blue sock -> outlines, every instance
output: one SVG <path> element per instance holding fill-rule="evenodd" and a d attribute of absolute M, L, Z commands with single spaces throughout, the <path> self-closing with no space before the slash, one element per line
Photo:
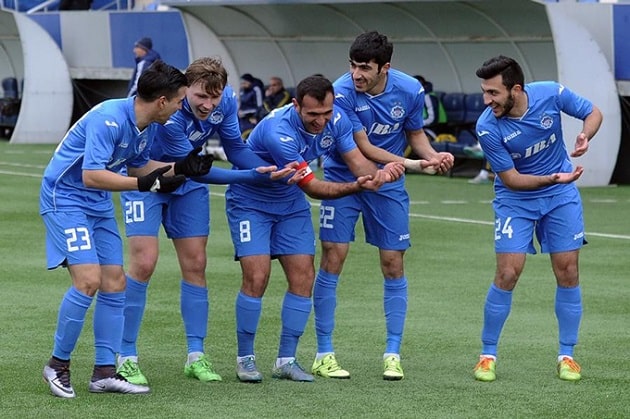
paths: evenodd
<path fill-rule="evenodd" d="M 337 302 L 336 295 L 336 290 L 339 276 L 320 269 L 315 282 L 313 294 L 313 302 L 315 317 L 315 327 L 317 338 L 318 353 L 334 352 L 332 341 L 332 336 L 335 325 L 335 311 Z"/>
<path fill-rule="evenodd" d="M 404 276 L 399 279 L 384 279 L 384 298 L 383 302 L 385 315 L 387 336 L 385 353 L 394 353 L 399 354 L 401 345 L 407 309 L 408 295 L 408 289 L 407 280 Z"/>
<path fill-rule="evenodd" d="M 124 323 L 124 317 L 123 313 L 125 296 L 125 292 L 107 293 L 99 291 L 97 295 L 93 321 L 95 345 L 95 366 L 111 365 L 115 365 L 115 355 L 120 352 L 120 346 L 122 339 L 122 331 Z"/>
<path fill-rule="evenodd" d="M 69 360 L 78 340 L 80 334 L 85 320 L 86 313 L 91 303 L 93 298 L 82 293 L 73 287 L 70 287 L 65 294 L 61 302 L 58 315 L 57 327 L 54 338 L 54 345 L 52 355 L 57 358 L 63 360 Z"/>
<path fill-rule="evenodd" d="M 140 329 L 145 308 L 148 283 L 137 281 L 126 275 L 125 307 L 124 305 L 124 325 L 120 356 L 138 356 L 136 344 Z"/>
<path fill-rule="evenodd" d="M 181 290 L 180 307 L 187 340 L 188 353 L 195 352 L 204 352 L 204 340 L 207 334 L 207 328 L 209 313 L 209 306 L 208 291 L 206 287 L 201 287 L 190 284 L 182 280 L 181 283 Z"/>
<path fill-rule="evenodd" d="M 482 334 L 482 354 L 497 356 L 497 347 L 499 338 L 503 327 L 510 313 L 512 300 L 512 291 L 503 290 L 497 287 L 493 282 L 488 291 L 484 308 L 484 320 Z"/>
<path fill-rule="evenodd" d="M 239 292 L 237 296 L 235 305 L 236 317 L 236 328 L 238 349 L 237 354 L 240 356 L 254 355 L 254 342 L 259 321 L 262 309 L 262 298 L 251 297 Z"/>
<path fill-rule="evenodd" d="M 558 355 L 564 355 L 573 356 L 574 347 L 577 343 L 578 339 L 578 332 L 582 314 L 582 307 L 580 286 L 570 288 L 557 287 L 555 301 L 555 311 L 559 328 L 559 351 Z"/>
<path fill-rule="evenodd" d="M 286 291 L 283 303 L 281 315 L 282 323 L 282 327 L 278 354 L 278 358 L 291 357 L 295 358 L 299 339 L 303 333 L 309 318 L 312 304 L 311 298 L 299 296 Z"/>

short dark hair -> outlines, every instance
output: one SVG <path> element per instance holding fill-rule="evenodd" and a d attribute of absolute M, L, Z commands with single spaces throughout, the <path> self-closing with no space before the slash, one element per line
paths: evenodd
<path fill-rule="evenodd" d="M 143 71 L 138 81 L 138 91 L 137 96 L 146 102 L 151 102 L 164 95 L 169 100 L 176 96 L 180 88 L 188 86 L 188 82 L 186 76 L 178 69 L 160 60 L 156 60 L 147 70 Z"/>
<path fill-rule="evenodd" d="M 494 77 L 498 75 L 502 75 L 502 83 L 509 90 L 517 84 L 523 86 L 524 84 L 524 75 L 521 67 L 515 59 L 506 56 L 499 55 L 484 62 L 480 68 L 476 70 L 476 75 L 480 78 L 486 80 Z"/>
<path fill-rule="evenodd" d="M 335 95 L 332 83 L 325 77 L 314 75 L 306 78 L 299 82 L 296 88 L 296 100 L 300 106 L 302 104 L 304 96 L 310 96 L 321 102 L 325 100 L 328 93 Z"/>
<path fill-rule="evenodd" d="M 377 63 L 379 72 L 382 66 L 390 62 L 393 54 L 393 44 L 389 42 L 387 36 L 375 31 L 370 31 L 357 36 L 350 48 L 349 53 L 350 59 L 356 62 L 369 62 L 373 60 Z"/>

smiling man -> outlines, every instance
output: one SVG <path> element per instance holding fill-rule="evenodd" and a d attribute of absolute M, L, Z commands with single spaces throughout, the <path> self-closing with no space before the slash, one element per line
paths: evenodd
<path fill-rule="evenodd" d="M 513 58 L 497 56 L 483 63 L 476 73 L 480 80 L 485 103 L 488 107 L 479 118 L 476 126 L 478 138 L 485 155 L 496 174 L 494 187 L 496 196 L 493 205 L 495 216 L 495 230 L 496 274 L 485 301 L 481 356 L 474 370 L 475 379 L 482 381 L 494 381 L 496 377 L 496 364 L 498 340 L 511 309 L 512 293 L 523 270 L 527 253 L 535 254 L 534 237 L 535 233 L 543 253 L 549 253 L 556 281 L 555 308 L 559 331 L 559 347 L 557 361 L 558 377 L 563 380 L 576 381 L 581 378 L 581 368 L 573 359 L 574 347 L 577 343 L 582 310 L 578 263 L 579 249 L 585 244 L 583 214 L 581 199 L 575 182 L 583 172 L 582 166 L 573 167 L 563 139 L 561 114 L 565 113 L 583 121 L 582 131 L 577 135 L 571 157 L 578 157 L 587 152 L 590 141 L 597 132 L 602 122 L 602 114 L 596 106 L 557 82 L 546 81 L 525 84 L 522 68 Z"/>
<path fill-rule="evenodd" d="M 123 268 L 123 245 L 115 218 L 111 192 L 136 190 L 154 195 L 171 192 L 186 181 L 186 177 L 207 174 L 212 162 L 203 157 L 188 154 L 174 164 L 150 160 L 150 152 L 157 131 L 182 105 L 188 83 L 181 71 L 161 61 L 157 61 L 139 77 L 137 95 L 128 98 L 107 100 L 93 107 L 72 126 L 57 147 L 43 175 L 40 196 L 40 212 L 46 228 L 47 269 L 66 267 L 73 281 L 60 304 L 52 354 L 43 371 L 43 376 L 54 396 L 73 399 L 76 395 L 70 380 L 70 361 L 86 319 L 87 311 L 95 299 L 93 319 L 94 339 L 94 368 L 88 388 L 90 392 L 99 393 L 109 392 L 132 394 L 149 393 L 149 387 L 130 382 L 116 373 L 115 358 L 120 346 L 123 324 L 123 306 L 125 299 L 125 278 Z M 124 168 L 129 176 L 120 173 Z M 167 171 L 176 176 L 165 176 Z"/>
<path fill-rule="evenodd" d="M 352 138 L 352 127 L 346 115 L 334 105 L 333 85 L 325 77 L 311 76 L 301 81 L 296 88 L 296 97 L 291 104 L 274 110 L 254 128 L 247 142 L 255 154 L 270 164 L 281 167 L 296 160 L 301 170 L 306 171 L 306 177 L 296 185 L 287 185 L 277 182 L 267 188 L 257 188 L 249 185 L 235 184 L 230 186 L 226 194 L 227 205 L 226 209 L 236 256 L 240 262 L 243 275 L 241 288 L 236 300 L 236 321 L 238 346 L 237 373 L 239 380 L 246 382 L 260 382 L 263 378 L 255 364 L 254 341 L 262 308 L 262 299 L 269 281 L 272 258 L 278 258 L 289 284 L 282 305 L 282 327 L 277 359 L 272 371 L 273 378 L 312 382 L 315 378 L 303 370 L 296 360 L 297 345 L 307 323 L 311 308 L 311 294 L 314 278 L 315 237 L 307 195 L 316 199 L 339 197 L 365 190 L 376 190 L 385 182 L 394 181 L 402 175 L 404 168 L 400 163 L 391 164 L 382 170 L 362 155 Z M 330 152 L 338 152 L 352 169 L 353 177 L 344 182 L 333 182 L 317 179 L 309 169 L 308 162 Z"/>
<path fill-rule="evenodd" d="M 190 64 L 185 73 L 189 86 L 181 109 L 170 118 L 157 137 L 150 154 L 154 160 L 168 162 L 201 150 L 206 141 L 216 135 L 220 137 L 229 161 L 236 166 L 247 170 L 232 170 L 213 168 L 205 177 L 195 178 L 196 182 L 189 182 L 171 193 L 158 195 L 139 192 L 128 192 L 121 194 L 121 199 L 130 254 L 125 305 L 125 322 L 122 346 L 118 362 L 118 372 L 130 382 L 144 386 L 149 382 L 139 367 L 137 341 L 146 303 L 147 288 L 158 261 L 159 230 L 162 226 L 175 247 L 182 274 L 180 285 L 180 303 L 187 344 L 188 354 L 184 369 L 185 376 L 205 382 L 221 380 L 204 348 L 209 314 L 209 304 L 206 277 L 206 247 L 210 230 L 209 188 L 205 183 L 253 182 L 263 184 L 270 180 L 281 179 L 295 170 L 291 168 L 276 169 L 254 155 L 241 139 L 237 116 L 238 105 L 235 93 L 227 83 L 228 74 L 219 57 L 202 57 Z"/>
<path fill-rule="evenodd" d="M 383 378 L 387 380 L 401 380 L 404 376 L 400 361 L 400 351 L 407 308 L 407 278 L 404 272 L 404 254 L 410 245 L 409 222 L 409 199 L 403 178 L 376 191 L 366 191 L 339 199 L 323 200 L 320 213 L 320 237 L 322 248 L 322 257 L 314 291 L 314 305 L 318 350 L 311 370 L 315 374 L 329 378 L 349 378 L 350 373 L 339 366 L 335 354 L 332 339 L 334 329 L 337 285 L 350 245 L 355 237 L 355 228 L 358 218 L 362 215 L 366 241 L 379 249 L 384 293 L 383 300 L 386 324 L 386 341 Z M 344 110 L 352 123 L 353 138 L 365 156 L 380 164 L 395 162 L 403 163 L 407 170 L 416 171 L 447 172 L 452 166 L 454 159 L 450 153 L 438 153 L 431 146 L 423 128 L 424 89 L 418 80 L 391 67 L 393 45 L 386 36 L 377 32 L 366 32 L 356 38 L 349 50 L 350 71 L 335 81 L 335 105 Z M 324 163 L 324 178 L 333 181 L 344 181 L 351 175 L 350 167 L 334 152 Z M 403 153 L 409 145 L 422 160 L 406 160 Z"/>

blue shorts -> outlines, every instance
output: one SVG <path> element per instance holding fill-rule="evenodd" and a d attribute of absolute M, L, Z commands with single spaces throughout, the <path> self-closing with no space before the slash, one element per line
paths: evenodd
<path fill-rule="evenodd" d="M 583 213 L 581 199 L 577 188 L 552 196 L 528 199 L 508 199 L 494 200 L 493 205 L 495 216 L 495 253 L 536 253 L 533 241 L 534 232 L 540 245 L 541 253 L 555 253 L 571 251 L 579 249 L 586 243 L 584 231 Z"/>
<path fill-rule="evenodd" d="M 363 192 L 336 199 L 322 201 L 320 207 L 320 221 L 319 238 L 323 241 L 342 243 L 348 243 L 355 240 L 355 228 L 359 215 L 362 215 L 363 224 L 366 242 L 384 250 L 407 250 L 410 246 L 409 221 L 409 198 L 405 188 L 396 188 L 381 192 Z"/>
<path fill-rule="evenodd" d="M 235 258 L 256 255 L 269 255 L 273 257 L 284 255 L 306 254 L 315 255 L 315 237 L 310 205 L 303 195 L 292 201 L 272 202 L 260 201 L 233 194 L 229 189 L 226 193 L 226 210 L 228 222 L 235 250 Z"/>
<path fill-rule="evenodd" d="M 60 266 L 87 264 L 114 265 L 123 265 L 123 249 L 122 240 L 119 233 L 115 218 L 106 218 L 90 216 L 78 211 L 63 212 L 59 211 L 46 213 L 42 216 L 46 229 L 46 241 L 47 269 L 54 269 Z"/>
<path fill-rule="evenodd" d="M 206 186 L 202 188 L 192 189 L 183 194 L 167 194 L 140 192 L 135 191 L 121 193 L 121 205 L 125 222 L 126 237 L 139 236 L 158 236 L 161 224 L 163 226 L 168 238 L 172 239 L 208 236 L 210 232 L 209 191 Z"/>

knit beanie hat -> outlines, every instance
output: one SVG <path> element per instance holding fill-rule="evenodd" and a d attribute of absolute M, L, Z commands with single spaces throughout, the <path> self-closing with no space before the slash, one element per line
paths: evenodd
<path fill-rule="evenodd" d="M 254 78 L 250 73 L 246 73 L 241 76 L 241 80 L 243 80 L 253 84 L 254 82 Z"/>
<path fill-rule="evenodd" d="M 135 42 L 135 46 L 143 49 L 147 51 L 151 50 L 152 48 L 152 39 L 148 37 L 144 37 Z"/>

